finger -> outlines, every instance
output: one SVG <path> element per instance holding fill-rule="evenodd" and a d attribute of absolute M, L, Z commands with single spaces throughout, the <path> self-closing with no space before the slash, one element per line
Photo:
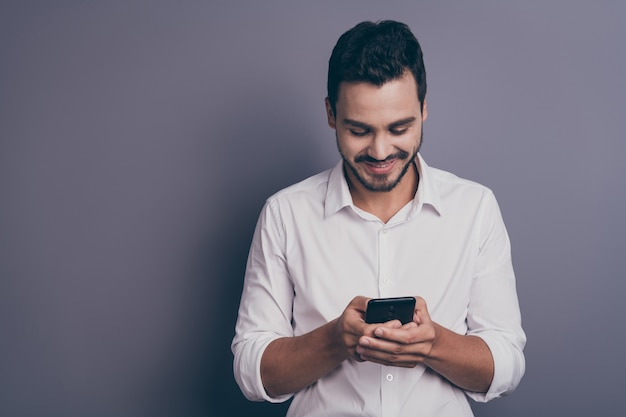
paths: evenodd
<path fill-rule="evenodd" d="M 426 328 L 423 328 L 415 323 L 409 323 L 399 328 L 391 328 L 383 326 L 380 326 L 374 329 L 373 335 L 376 341 L 372 341 L 376 346 L 378 341 L 387 341 L 396 344 L 401 344 L 405 345 L 414 344 L 429 340 L 429 333 Z"/>
<path fill-rule="evenodd" d="M 402 327 L 402 323 L 398 320 L 396 319 L 383 323 L 382 325 L 389 328 L 400 328 Z"/>
<path fill-rule="evenodd" d="M 410 357 L 405 358 L 395 357 L 380 357 L 362 355 L 362 361 L 365 362 L 365 361 L 379 364 L 387 366 L 391 366 L 407 368 L 413 368 L 419 364 L 423 362 L 423 360 L 417 359 Z"/>
<path fill-rule="evenodd" d="M 404 329 L 408 329 L 415 328 L 419 325 L 415 322 L 414 321 L 407 323 L 400 328 Z"/>
<path fill-rule="evenodd" d="M 357 355 L 363 360 L 364 360 L 385 365 L 405 367 L 413 367 L 423 361 L 423 357 L 418 354 L 408 352 L 396 351 L 397 352 L 382 350 L 372 349 L 359 345 L 356 351 Z"/>
<path fill-rule="evenodd" d="M 430 321 L 430 318 L 426 301 L 422 297 L 416 296 L 416 301 L 414 313 L 414 317 L 413 318 L 416 323 L 421 325 Z"/>
<path fill-rule="evenodd" d="M 370 337 L 364 336 L 359 339 L 356 349 L 369 355 L 373 353 L 378 357 L 381 357 L 376 353 L 380 353 L 383 355 L 398 355 L 407 353 L 412 354 L 418 351 L 418 346 L 393 341 L 376 337 Z"/>
<path fill-rule="evenodd" d="M 352 307 L 359 311 L 364 312 L 366 311 L 368 302 L 372 298 L 370 298 L 363 296 L 355 296 L 350 303 L 351 307 Z"/>

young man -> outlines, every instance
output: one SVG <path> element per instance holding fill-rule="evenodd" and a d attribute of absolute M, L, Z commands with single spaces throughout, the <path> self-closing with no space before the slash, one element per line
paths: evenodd
<path fill-rule="evenodd" d="M 341 36 L 330 57 L 326 106 L 328 123 L 335 131 L 341 161 L 333 168 L 283 190 L 268 199 L 260 215 L 250 251 L 233 345 L 235 378 L 247 399 L 280 402 L 294 396 L 288 416 L 472 416 L 468 400 L 487 401 L 513 391 L 524 373 L 525 334 L 522 329 L 508 236 L 495 198 L 488 188 L 428 166 L 420 154 L 423 123 L 427 117 L 425 73 L 420 45 L 406 25 L 394 21 L 362 22 Z M 381 324 L 368 324 L 363 320 L 369 298 L 416 296 L 413 321 L 403 325 L 397 319 Z"/>

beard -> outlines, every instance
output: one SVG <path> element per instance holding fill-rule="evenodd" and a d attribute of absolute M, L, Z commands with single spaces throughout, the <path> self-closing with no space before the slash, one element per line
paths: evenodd
<path fill-rule="evenodd" d="M 337 145 L 344 164 L 344 171 L 347 167 L 360 184 L 369 191 L 376 192 L 388 192 L 392 190 L 397 186 L 413 164 L 418 153 L 421 147 L 422 142 L 423 130 L 422 132 L 419 144 L 411 156 L 407 151 L 400 150 L 381 161 L 366 155 L 355 156 L 354 163 L 350 162 L 344 155 L 337 140 Z M 389 175 L 369 175 L 367 178 L 360 174 L 354 164 L 365 162 L 379 163 L 387 161 L 397 159 L 400 161 L 405 161 L 400 173 L 396 179 L 390 180 Z"/>

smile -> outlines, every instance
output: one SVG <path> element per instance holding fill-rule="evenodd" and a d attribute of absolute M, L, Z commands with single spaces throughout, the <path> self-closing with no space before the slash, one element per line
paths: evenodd
<path fill-rule="evenodd" d="M 387 174 L 392 170 L 398 160 L 394 158 L 394 159 L 382 161 L 383 162 L 370 162 L 368 161 L 364 163 L 368 171 L 375 175 L 383 175 Z"/>

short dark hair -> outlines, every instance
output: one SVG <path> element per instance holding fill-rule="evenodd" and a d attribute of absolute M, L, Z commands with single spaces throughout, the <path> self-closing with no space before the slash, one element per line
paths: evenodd
<path fill-rule="evenodd" d="M 361 22 L 340 36 L 333 50 L 329 61 L 327 85 L 327 94 L 333 114 L 336 114 L 336 103 L 341 82 L 367 82 L 380 86 L 389 81 L 400 78 L 408 68 L 413 75 L 417 85 L 417 92 L 421 110 L 423 108 L 427 85 L 422 51 L 419 42 L 405 23 L 388 20 L 384 20 L 376 23 L 369 21 Z"/>

